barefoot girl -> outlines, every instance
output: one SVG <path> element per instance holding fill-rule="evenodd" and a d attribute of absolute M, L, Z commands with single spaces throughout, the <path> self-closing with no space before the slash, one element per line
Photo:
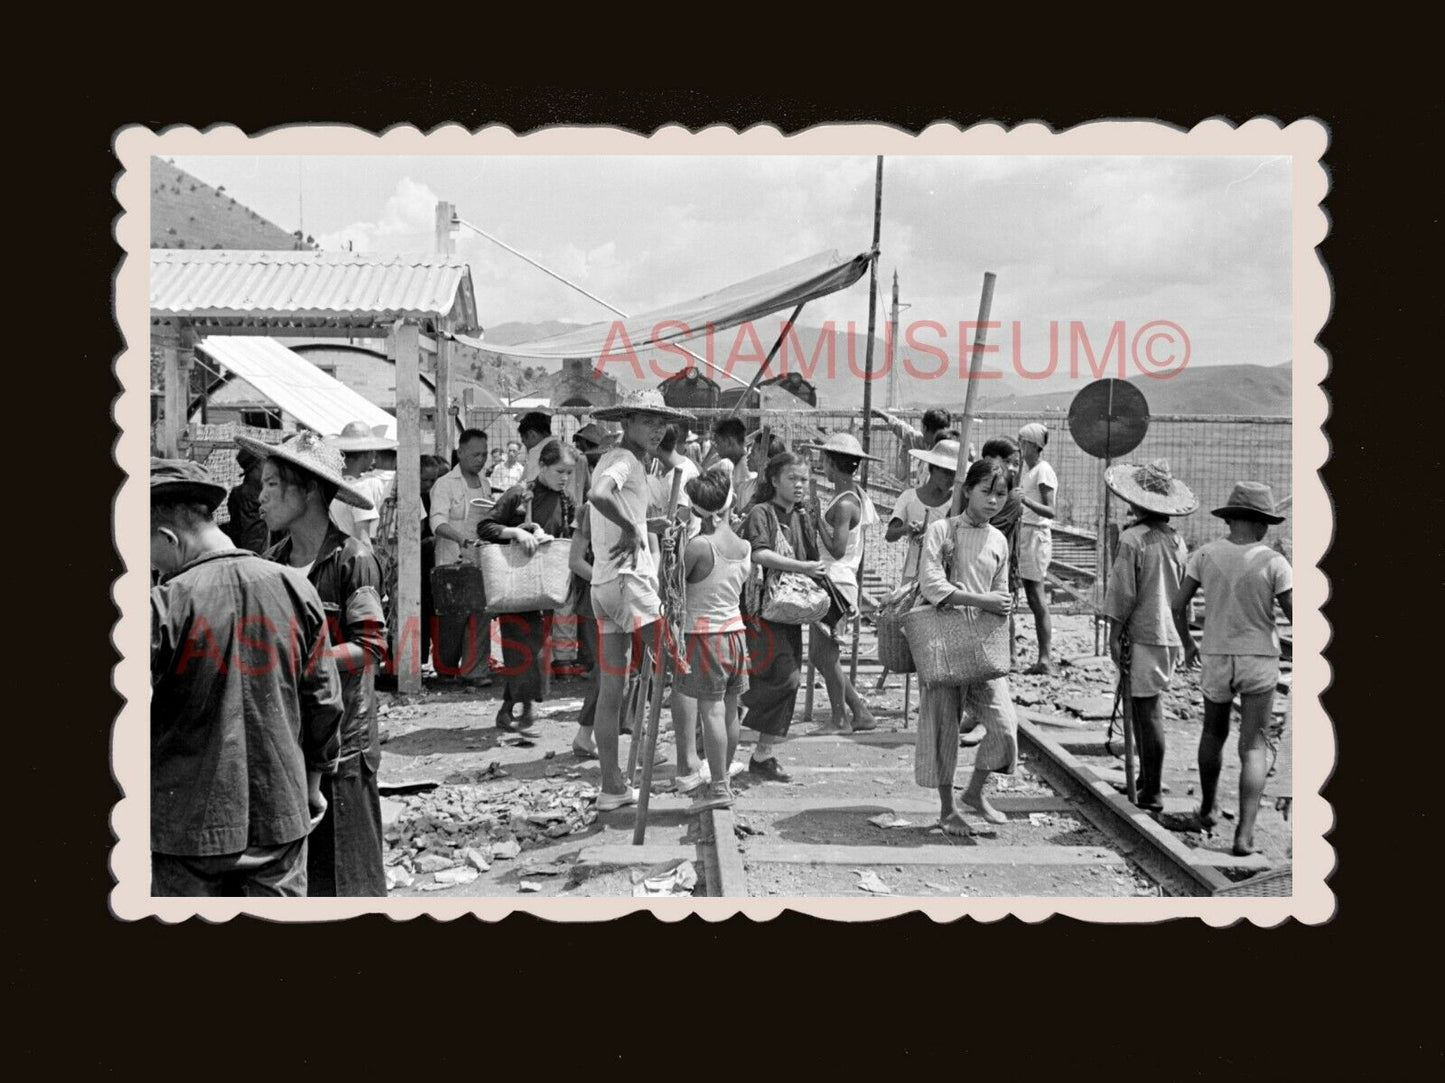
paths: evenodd
<path fill-rule="evenodd" d="M 740 596 L 752 568 L 751 546 L 732 531 L 728 519 L 730 477 L 711 471 L 688 482 L 687 490 L 701 533 L 688 542 L 684 552 L 686 579 L 685 645 L 689 671 L 678 676 L 674 694 L 674 706 L 682 696 L 693 700 L 702 726 L 708 780 L 706 790 L 699 787 L 689 812 L 728 806 L 734 802 L 728 776 L 740 734 L 739 697 L 748 688 L 746 640 L 740 609 Z M 679 729 L 679 743 L 691 734 L 691 729 Z"/>
<path fill-rule="evenodd" d="M 962 687 L 923 685 L 915 757 L 915 780 L 919 785 L 937 789 L 941 800 L 940 826 L 947 834 L 966 835 L 972 832 L 954 803 L 953 784 L 957 760 L 961 717 L 964 709 L 983 726 L 986 733 L 976 749 L 973 772 L 961 803 L 990 822 L 1001 823 L 1007 818 L 989 803 L 984 792 L 990 773 L 1012 774 L 1017 757 L 1016 720 L 1006 677 Z M 1006 471 L 996 458 L 982 458 L 971 464 L 965 477 L 963 514 L 934 523 L 925 534 L 920 567 L 920 588 L 924 600 L 940 607 L 969 606 L 1004 616 L 1011 612 L 1013 598 L 1008 592 L 1008 548 L 1002 533 L 988 523 L 1007 497 Z"/>

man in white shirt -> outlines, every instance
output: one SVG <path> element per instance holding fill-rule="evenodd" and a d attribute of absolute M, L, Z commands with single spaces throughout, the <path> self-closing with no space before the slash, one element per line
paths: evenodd
<path fill-rule="evenodd" d="M 487 463 L 487 435 L 480 429 L 466 429 L 459 439 L 457 465 L 435 482 L 431 489 L 429 522 L 435 541 L 433 579 L 433 595 L 438 598 L 444 595 L 435 582 L 436 575 L 458 562 L 464 553 L 478 545 L 477 525 L 486 511 L 471 504 L 476 499 L 492 500 L 492 486 L 482 473 Z M 439 672 L 453 672 L 478 684 L 488 683 L 485 673 L 490 641 L 487 625 L 481 621 L 480 614 L 449 613 L 438 610 L 438 639 L 433 649 L 433 659 Z M 480 566 L 473 566 L 477 580 L 481 577 Z"/>
<path fill-rule="evenodd" d="M 496 465 L 491 471 L 490 480 L 494 493 L 504 493 L 522 482 L 527 471 L 527 464 L 522 461 L 520 443 L 508 442 L 505 461 Z M 540 455 L 540 443 L 537 449 Z"/>
<path fill-rule="evenodd" d="M 688 540 L 696 536 L 700 529 L 700 523 L 691 513 L 691 499 L 686 492 L 686 484 L 701 473 L 700 467 L 683 453 L 679 445 L 681 426 L 672 425 L 667 428 L 657 447 L 656 460 L 660 466 L 660 472 L 649 479 L 650 503 L 656 514 L 662 514 L 667 508 L 676 476 L 681 475 L 678 507 L 683 519 L 688 522 Z"/>
<path fill-rule="evenodd" d="M 711 454 L 716 458 L 708 464 L 708 469 L 731 474 L 733 497 L 732 506 L 734 514 L 741 512 L 750 499 L 757 475 L 749 468 L 746 425 L 741 419 L 733 417 L 719 419 L 713 427 Z"/>

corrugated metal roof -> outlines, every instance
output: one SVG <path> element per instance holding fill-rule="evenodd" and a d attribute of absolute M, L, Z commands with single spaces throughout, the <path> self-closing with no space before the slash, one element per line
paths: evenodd
<path fill-rule="evenodd" d="M 153 317 L 362 319 L 368 322 L 392 318 L 454 314 L 458 330 L 476 330 L 476 306 L 468 264 L 458 256 L 391 256 L 319 252 L 215 250 L 152 250 L 150 304 Z"/>
<path fill-rule="evenodd" d="M 360 420 L 372 427 L 385 424 L 388 436 L 396 436 L 396 418 L 272 338 L 253 336 L 208 336 L 197 342 L 197 348 L 243 379 L 278 407 L 306 426 L 324 435 L 337 435 L 347 423 Z"/>

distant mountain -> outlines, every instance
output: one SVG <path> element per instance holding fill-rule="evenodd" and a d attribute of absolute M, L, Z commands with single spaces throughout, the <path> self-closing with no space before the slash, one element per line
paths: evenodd
<path fill-rule="evenodd" d="M 1292 412 L 1292 362 L 1271 366 L 1245 364 L 1192 367 L 1168 378 L 1134 377 L 1128 381 L 1144 392 L 1151 414 L 1226 414 L 1256 416 L 1289 416 Z M 1041 410 L 1066 412 L 1080 385 L 1065 390 L 1028 395 L 984 396 L 979 408 L 990 410 Z"/>
<path fill-rule="evenodd" d="M 239 203 L 222 188 L 213 188 L 163 159 L 153 157 L 151 184 L 151 248 L 270 250 L 308 250 L 316 247 L 311 238 L 298 238 Z"/>

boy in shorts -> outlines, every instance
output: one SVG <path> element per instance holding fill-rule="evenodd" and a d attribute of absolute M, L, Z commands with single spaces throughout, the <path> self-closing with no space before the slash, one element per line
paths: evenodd
<path fill-rule="evenodd" d="M 1051 465 L 1041 457 L 1048 438 L 1047 428 L 1042 423 L 1029 423 L 1018 432 L 1018 443 L 1025 468 L 1019 495 L 1022 510 L 1018 533 L 1018 573 L 1035 620 L 1038 644 L 1038 659 L 1024 673 L 1057 676 L 1058 667 L 1051 657 L 1051 625 L 1046 588 L 1047 577 L 1052 557 L 1051 522 L 1056 514 L 1057 477 Z"/>
<path fill-rule="evenodd" d="M 1269 525 L 1281 523 L 1269 485 L 1242 481 L 1235 486 L 1226 505 L 1211 512 L 1228 523 L 1229 536 L 1209 542 L 1190 555 L 1174 609 L 1182 621 L 1193 594 L 1202 587 L 1207 604 L 1201 655 L 1201 684 L 1204 697 L 1204 720 L 1198 755 L 1201 784 L 1200 824 L 1208 831 L 1217 823 L 1217 789 L 1234 696 L 1241 699 L 1240 762 L 1240 804 L 1233 851 L 1239 857 L 1255 852 L 1254 831 L 1266 777 L 1266 736 L 1279 676 L 1280 643 L 1274 616 L 1275 601 L 1292 620 L 1292 572 L 1286 559 L 1263 541 Z"/>
<path fill-rule="evenodd" d="M 600 679 L 593 734 L 601 770 L 601 791 L 597 803 L 598 811 L 610 811 L 636 802 L 637 792 L 619 768 L 619 736 L 628 673 L 641 658 L 644 636 L 656 636 L 661 607 L 657 564 L 648 543 L 648 532 L 662 532 L 666 519 L 648 519 L 649 491 L 645 461 L 654 454 L 670 422 L 688 420 L 686 415 L 665 405 L 659 391 L 647 389 L 631 393 L 619 404 L 592 412 L 595 419 L 622 422 L 622 443 L 602 456 L 593 477 L 589 501 L 593 555 L 591 597 L 599 631 Z"/>
<path fill-rule="evenodd" d="M 1186 516 L 1197 510 L 1197 500 L 1183 483 L 1173 478 L 1167 460 L 1157 460 L 1146 466 L 1118 466 L 1106 471 L 1106 485 L 1134 510 L 1135 522 L 1122 532 L 1104 603 L 1104 612 L 1111 622 L 1110 653 L 1127 677 L 1133 725 L 1139 742 L 1140 766 L 1136 805 L 1151 812 L 1162 811 L 1162 773 L 1166 746 L 1160 695 L 1168 688 L 1175 669 L 1183 659 L 1189 629 L 1172 607 L 1183 578 L 1187 554 L 1185 543 L 1170 524 L 1170 516 Z"/>

